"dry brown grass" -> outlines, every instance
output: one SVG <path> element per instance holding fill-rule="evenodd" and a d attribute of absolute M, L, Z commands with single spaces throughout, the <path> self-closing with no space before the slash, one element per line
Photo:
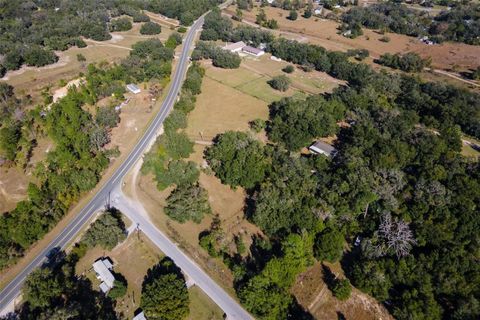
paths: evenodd
<path fill-rule="evenodd" d="M 386 309 L 371 297 L 354 288 L 353 288 L 351 297 L 346 301 L 340 301 L 333 296 L 323 279 L 322 263 L 316 263 L 306 271 L 298 276 L 296 282 L 291 291 L 296 297 L 301 305 L 305 307 L 316 319 L 337 319 L 339 314 L 343 314 L 346 319 L 353 320 L 393 320 Z M 343 277 L 341 269 L 338 264 L 325 264 L 338 276 Z"/>
<path fill-rule="evenodd" d="M 23 171 L 15 167 L 9 168 L 0 167 L 0 215 L 6 212 L 15 208 L 17 203 L 22 200 L 26 198 L 26 194 L 27 188 L 29 181 L 29 177 L 26 176 Z"/>
<path fill-rule="evenodd" d="M 387 43 L 378 40 L 384 36 L 372 30 L 364 29 L 364 35 L 354 39 L 349 39 L 337 33 L 339 24 L 335 21 L 316 18 L 305 19 L 299 15 L 298 20 L 292 21 L 287 19 L 288 11 L 277 8 L 269 7 L 264 7 L 269 19 L 273 18 L 277 20 L 279 24 L 279 30 L 274 33 L 290 38 L 295 38 L 300 41 L 304 42 L 308 42 L 320 45 L 330 50 L 336 50 L 345 51 L 349 49 L 359 48 L 368 49 L 372 57 L 378 57 L 387 52 L 391 53 L 412 51 L 417 53 L 424 57 L 431 57 L 433 67 L 441 69 L 449 69 L 456 65 L 461 70 L 465 70 L 480 65 L 480 47 L 459 43 L 446 43 L 439 45 L 430 46 L 419 42 L 417 39 L 403 35 L 391 33 L 387 34 L 391 41 Z M 251 23 L 255 21 L 255 17 L 258 12 L 258 7 L 251 11 L 243 11 L 245 20 Z M 234 13 L 235 7 L 231 6 L 225 11 L 230 14 Z M 288 31 L 293 34 L 286 34 Z"/>
<path fill-rule="evenodd" d="M 94 290 L 98 290 L 99 282 L 92 269 L 92 263 L 101 257 L 110 257 L 114 263 L 114 271 L 121 274 L 127 279 L 128 287 L 126 296 L 116 302 L 116 311 L 122 314 L 126 319 L 131 319 L 135 311 L 140 305 L 142 285 L 145 276 L 148 270 L 160 261 L 165 256 L 162 252 L 142 234 L 134 233 L 124 242 L 109 252 L 98 247 L 89 250 L 85 256 L 77 263 L 76 268 L 77 274 L 87 276 L 92 282 Z M 223 311 L 201 290 L 196 286 L 189 288 L 190 298 L 190 314 L 188 319 L 197 320 L 222 319 Z"/>

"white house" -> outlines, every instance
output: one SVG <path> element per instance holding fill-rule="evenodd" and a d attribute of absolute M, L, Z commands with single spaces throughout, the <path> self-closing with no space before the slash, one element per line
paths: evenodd
<path fill-rule="evenodd" d="M 329 157 L 333 156 L 337 151 L 334 147 L 328 144 L 321 141 L 317 141 L 309 147 L 310 152 L 314 154 L 321 154 L 325 155 Z"/>
<path fill-rule="evenodd" d="M 259 57 L 265 54 L 265 51 L 254 47 L 248 46 L 246 46 L 242 48 L 242 52 L 243 52 L 250 55 L 257 57 Z"/>
<path fill-rule="evenodd" d="M 235 43 L 229 44 L 223 47 L 223 49 L 229 51 L 233 53 L 237 53 L 241 51 L 242 51 L 243 48 L 247 46 L 243 41 L 240 41 Z"/>
<path fill-rule="evenodd" d="M 96 261 L 95 261 L 92 266 L 96 274 L 97 279 L 101 280 L 100 288 L 102 292 L 107 293 L 114 285 L 115 278 L 111 271 L 113 267 L 109 259 L 100 259 Z"/>
<path fill-rule="evenodd" d="M 137 94 L 141 92 L 140 88 L 138 88 L 138 86 L 134 84 L 129 84 L 126 86 L 128 90 L 134 94 Z"/>

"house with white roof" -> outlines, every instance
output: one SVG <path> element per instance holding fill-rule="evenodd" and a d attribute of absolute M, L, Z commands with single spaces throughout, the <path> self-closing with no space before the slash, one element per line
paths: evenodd
<path fill-rule="evenodd" d="M 314 154 L 321 154 L 325 155 L 329 157 L 334 156 L 337 151 L 333 146 L 324 142 L 320 141 L 317 141 L 309 147 L 309 151 Z"/>
<path fill-rule="evenodd" d="M 115 278 L 112 272 L 113 266 L 111 262 L 108 258 L 101 258 L 93 263 L 93 268 L 96 274 L 97 279 L 101 280 L 100 288 L 102 292 L 107 293 L 114 285 Z"/>
<path fill-rule="evenodd" d="M 128 90 L 134 94 L 137 94 L 141 92 L 140 88 L 137 85 L 133 84 L 129 84 L 126 86 Z"/>
<path fill-rule="evenodd" d="M 223 49 L 229 51 L 233 53 L 237 53 L 241 51 L 242 51 L 243 48 L 247 46 L 243 41 L 240 41 L 235 43 L 229 44 L 223 47 Z"/>

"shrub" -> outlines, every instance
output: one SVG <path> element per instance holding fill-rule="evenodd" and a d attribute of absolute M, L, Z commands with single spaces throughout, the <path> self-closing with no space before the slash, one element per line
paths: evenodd
<path fill-rule="evenodd" d="M 249 122 L 250 128 L 254 131 L 258 133 L 266 127 L 266 122 L 262 119 L 256 119 L 254 120 Z"/>
<path fill-rule="evenodd" d="M 336 279 L 332 289 L 332 292 L 335 297 L 340 300 L 343 301 L 347 300 L 350 297 L 352 289 L 350 282 L 348 279 Z"/>
<path fill-rule="evenodd" d="M 386 42 L 386 43 L 390 42 L 390 38 L 388 36 L 384 36 L 380 38 L 379 37 L 379 41 Z"/>
<path fill-rule="evenodd" d="M 32 46 L 26 50 L 23 57 L 27 65 L 39 67 L 51 64 L 57 62 L 58 58 L 53 51 L 45 49 L 41 47 L 37 46 Z"/>
<path fill-rule="evenodd" d="M 288 17 L 287 17 L 288 19 L 293 21 L 297 20 L 298 16 L 298 14 L 296 10 L 291 10 Z"/>
<path fill-rule="evenodd" d="M 145 22 L 149 22 L 150 20 L 150 18 L 145 14 L 141 12 L 137 12 L 133 14 L 133 22 L 136 23 Z"/>
<path fill-rule="evenodd" d="M 80 53 L 76 55 L 78 63 L 79 62 L 84 62 L 86 61 L 86 57 L 82 54 Z"/>
<path fill-rule="evenodd" d="M 177 31 L 180 33 L 185 33 L 187 32 L 187 28 L 183 26 L 179 26 L 181 27 L 178 27 Z"/>
<path fill-rule="evenodd" d="M 0 78 L 2 78 L 6 73 L 7 69 L 1 64 L 0 65 Z"/>
<path fill-rule="evenodd" d="M 341 258 L 343 250 L 343 246 L 344 240 L 343 234 L 336 229 L 328 228 L 316 236 L 314 249 L 317 260 L 322 261 L 336 262 Z"/>
<path fill-rule="evenodd" d="M 131 29 L 132 28 L 132 24 L 129 18 L 123 17 L 125 18 L 120 18 L 112 20 L 111 20 L 110 24 L 109 29 L 111 32 L 118 31 L 127 31 Z"/>
<path fill-rule="evenodd" d="M 147 22 L 143 24 L 140 29 L 140 33 L 143 35 L 153 35 L 161 33 L 161 26 L 158 24 L 154 22 Z"/>
<path fill-rule="evenodd" d="M 295 68 L 293 65 L 289 65 L 285 66 L 282 70 L 284 72 L 289 74 L 294 72 Z"/>
<path fill-rule="evenodd" d="M 168 38 L 165 44 L 166 47 L 174 49 L 179 45 L 182 43 L 182 36 L 177 32 L 173 32 Z"/>
<path fill-rule="evenodd" d="M 114 285 L 112 289 L 108 292 L 108 297 L 109 297 L 114 300 L 115 300 L 122 297 L 126 295 L 127 289 L 127 283 L 126 279 L 121 276 L 117 274 L 116 277 L 121 279 L 119 280 L 114 280 Z"/>
<path fill-rule="evenodd" d="M 276 76 L 269 80 L 268 83 L 271 87 L 275 89 L 283 92 L 288 90 L 289 87 L 291 82 L 289 78 L 284 75 L 279 75 L 281 76 Z"/>

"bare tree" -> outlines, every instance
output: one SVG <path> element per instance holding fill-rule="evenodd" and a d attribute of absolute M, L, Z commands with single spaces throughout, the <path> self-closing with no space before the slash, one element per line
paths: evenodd
<path fill-rule="evenodd" d="M 398 257 L 402 257 L 408 255 L 412 247 L 416 242 L 412 232 L 410 229 L 409 224 L 402 220 L 393 219 L 390 213 L 383 214 L 379 228 L 379 236 L 384 239 L 387 250 L 392 250 Z"/>

